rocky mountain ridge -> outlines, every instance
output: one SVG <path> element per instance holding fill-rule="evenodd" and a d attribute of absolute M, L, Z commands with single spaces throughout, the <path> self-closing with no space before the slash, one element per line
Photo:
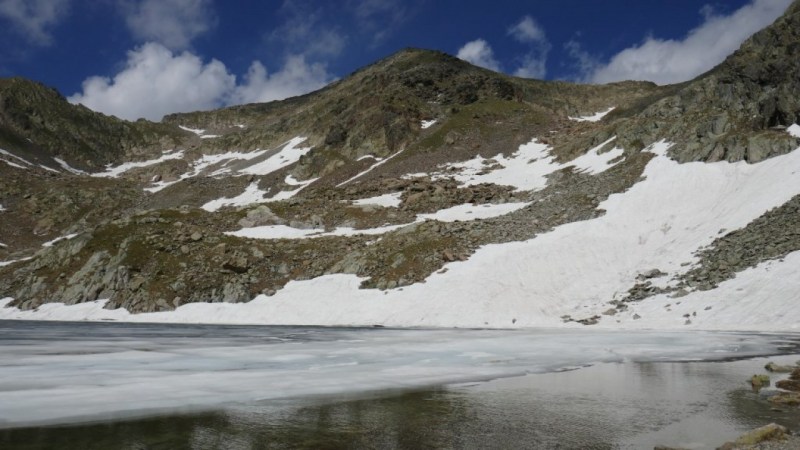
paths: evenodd
<path fill-rule="evenodd" d="M 346 274 L 357 277 L 361 289 L 392 294 L 446 275 L 449 269 L 477 263 L 475 257 L 497 249 L 547 242 L 548 236 L 614 219 L 612 206 L 657 182 L 662 171 L 686 175 L 685 184 L 711 166 L 742 179 L 726 188 L 760 206 L 745 214 L 713 216 L 722 223 L 736 223 L 731 231 L 672 237 L 694 251 L 657 259 L 646 254 L 633 268 L 618 269 L 619 286 L 606 293 L 586 293 L 574 306 L 540 310 L 562 322 L 592 324 L 637 317 L 631 305 L 653 298 L 682 298 L 708 291 L 765 262 L 781 261 L 800 250 L 797 227 L 800 186 L 789 169 L 800 142 L 800 3 L 795 2 L 777 22 L 749 39 L 721 65 L 691 81 L 670 87 L 632 81 L 599 86 L 519 79 L 479 68 L 440 52 L 407 49 L 364 68 L 316 92 L 279 102 L 236 106 L 213 111 L 169 115 L 159 123 L 121 121 L 69 103 L 55 91 L 23 79 L 0 80 L 0 262 L 0 297 L 26 311 L 54 301 L 73 305 L 107 299 L 106 306 L 136 313 L 170 311 L 188 303 L 243 303 L 259 296 L 284 296 L 288 284 Z M 754 193 L 761 173 L 766 177 L 781 176 L 788 187 L 766 201 Z M 651 231 L 667 237 L 682 219 L 678 210 Z M 523 286 L 547 276 L 531 267 L 518 281 Z M 650 231 L 644 231 L 637 244 L 646 247 Z M 532 294 L 528 308 L 536 310 L 539 298 Z M 519 316 L 510 325 L 532 325 Z"/>

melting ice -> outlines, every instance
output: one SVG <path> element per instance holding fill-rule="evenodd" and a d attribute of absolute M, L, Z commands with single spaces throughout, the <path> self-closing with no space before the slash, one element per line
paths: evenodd
<path fill-rule="evenodd" d="M 633 332 L 583 331 L 371 329 L 80 323 L 0 321 L 0 428 L 39 423 L 61 423 L 91 420 L 107 420 L 158 412 L 216 408 L 228 405 L 323 395 L 420 388 L 433 385 L 482 380 L 577 367 L 600 362 L 717 359 L 775 353 L 787 342 L 770 335 L 699 332 Z"/>

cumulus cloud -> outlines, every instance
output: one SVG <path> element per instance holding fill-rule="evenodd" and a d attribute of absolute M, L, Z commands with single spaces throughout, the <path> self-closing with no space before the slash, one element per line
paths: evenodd
<path fill-rule="evenodd" d="M 90 77 L 83 82 L 82 91 L 69 97 L 70 102 L 83 104 L 91 109 L 129 120 L 141 118 L 160 120 L 165 114 L 180 112 L 211 109 L 231 104 L 273 100 L 304 93 L 319 88 L 331 80 L 323 65 L 307 64 L 302 56 L 289 58 L 282 69 L 269 75 L 261 62 L 253 62 L 242 84 L 237 84 L 236 76 L 230 73 L 224 64 L 216 59 L 206 62 L 190 52 L 175 53 L 159 43 L 148 43 L 129 52 L 125 67 L 113 77 Z"/>
<path fill-rule="evenodd" d="M 530 16 L 524 16 L 518 23 L 510 27 L 507 33 L 520 42 L 525 43 L 546 42 L 546 39 L 544 31 L 538 23 Z"/>
<path fill-rule="evenodd" d="M 507 30 L 509 35 L 520 43 L 529 45 L 530 49 L 527 53 L 518 58 L 519 66 L 514 72 L 515 76 L 530 78 L 544 78 L 546 74 L 546 67 L 547 57 L 550 50 L 551 46 L 547 39 L 543 28 L 530 16 L 526 15 L 520 19 L 521 20 Z"/>
<path fill-rule="evenodd" d="M 263 64 L 257 61 L 253 62 L 244 78 L 244 82 L 235 88 L 229 100 L 230 104 L 235 104 L 272 101 L 302 94 L 318 89 L 329 83 L 332 79 L 324 64 L 317 63 L 311 64 L 307 63 L 304 56 L 298 55 L 288 57 L 281 71 L 269 74 Z"/>
<path fill-rule="evenodd" d="M 500 65 L 496 60 L 492 49 L 488 43 L 482 39 L 477 39 L 467 43 L 458 50 L 457 57 L 470 63 L 494 71 L 500 71 Z"/>
<path fill-rule="evenodd" d="M 69 0 L 0 0 L 0 17 L 11 23 L 13 28 L 25 36 L 31 43 L 39 45 L 48 45 L 53 40 L 49 30 L 66 15 L 69 5 Z"/>
<path fill-rule="evenodd" d="M 647 80 L 662 84 L 676 83 L 688 80 L 714 67 L 739 47 L 746 38 L 772 22 L 784 12 L 792 0 L 755 0 L 729 15 L 718 15 L 713 8 L 705 7 L 700 11 L 704 18 L 703 24 L 692 30 L 681 40 L 663 39 L 648 37 L 640 44 L 626 49 L 612 57 L 608 63 L 591 69 L 584 77 L 588 81 L 599 83 L 627 80 Z"/>
<path fill-rule="evenodd" d="M 209 31 L 216 23 L 216 17 L 214 13 L 211 0 L 141 0 L 139 1 L 124 1 L 122 5 L 127 25 L 134 37 L 142 41 L 153 41 L 158 42 L 171 49 L 184 49 L 188 47 L 193 39 Z"/>
<path fill-rule="evenodd" d="M 150 43 L 129 52 L 127 62 L 124 69 L 112 78 L 93 76 L 84 81 L 82 87 L 83 91 L 68 98 L 70 102 L 83 104 L 91 109 L 131 120 L 143 117 L 152 120 L 158 120 L 164 115 L 171 112 L 210 109 L 220 105 L 220 100 L 236 86 L 236 80 L 222 62 L 215 60 L 205 63 L 198 57 L 188 52 L 174 54 L 161 44 Z"/>

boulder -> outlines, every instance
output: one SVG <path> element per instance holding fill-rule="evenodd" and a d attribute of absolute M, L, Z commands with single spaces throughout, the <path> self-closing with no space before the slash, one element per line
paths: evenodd
<path fill-rule="evenodd" d="M 752 446 L 763 442 L 781 440 L 785 439 L 787 435 L 787 429 L 779 424 L 771 423 L 762 427 L 761 427 L 742 435 L 733 442 L 729 442 L 720 447 L 720 450 L 732 450 L 744 447 L 745 446 Z"/>
<path fill-rule="evenodd" d="M 776 383 L 776 387 L 789 391 L 800 392 L 800 380 L 793 380 L 781 380 Z"/>
<path fill-rule="evenodd" d="M 794 366 L 782 365 L 777 364 L 773 362 L 770 362 L 763 367 L 769 372 L 782 373 L 787 373 L 792 372 L 795 368 Z"/>

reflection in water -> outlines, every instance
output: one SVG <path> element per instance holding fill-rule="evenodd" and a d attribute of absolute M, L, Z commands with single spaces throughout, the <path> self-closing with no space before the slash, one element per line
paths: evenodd
<path fill-rule="evenodd" d="M 410 392 L 383 392 L 361 397 L 344 396 L 309 399 L 270 400 L 255 404 L 235 405 L 214 413 L 178 415 L 89 425 L 0 430 L 0 447 L 6 449 L 74 448 L 89 449 L 135 449 L 224 448 L 228 449 L 331 448 L 560 448 L 565 449 L 650 448 L 658 444 L 696 448 L 713 448 L 743 431 L 774 421 L 795 429 L 800 420 L 800 410 L 775 412 L 747 386 L 749 375 L 760 372 L 767 359 L 726 362 L 604 364 L 572 371 L 530 375 L 478 383 L 467 383 Z M 781 363 L 793 363 L 796 355 L 770 358 Z"/>

